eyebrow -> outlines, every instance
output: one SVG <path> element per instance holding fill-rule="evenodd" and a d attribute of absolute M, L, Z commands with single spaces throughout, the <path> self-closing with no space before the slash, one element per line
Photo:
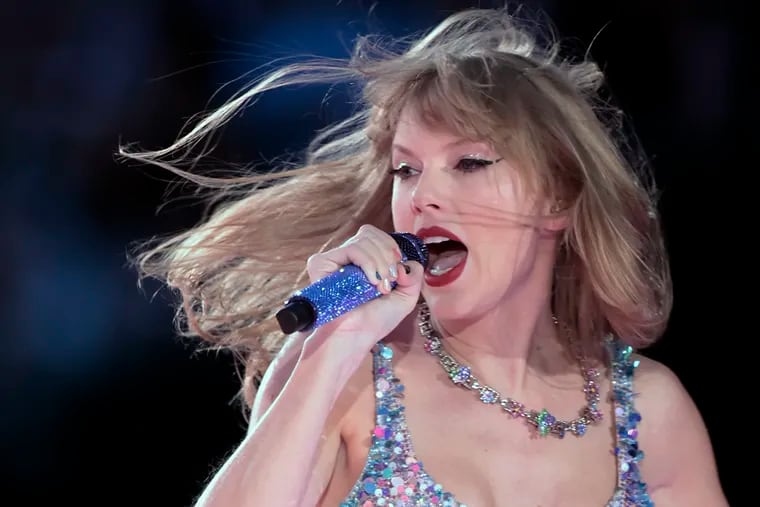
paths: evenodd
<path fill-rule="evenodd" d="M 455 147 L 466 144 L 485 144 L 481 142 L 473 141 L 464 138 L 456 141 L 453 141 L 445 145 L 444 148 L 447 149 Z M 394 149 L 409 156 L 416 156 L 411 149 L 407 148 L 402 145 L 397 143 L 392 143 L 392 149 Z"/>

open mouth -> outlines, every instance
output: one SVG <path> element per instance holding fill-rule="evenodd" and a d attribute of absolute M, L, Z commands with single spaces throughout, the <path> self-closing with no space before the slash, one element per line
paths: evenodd
<path fill-rule="evenodd" d="M 465 245 L 458 241 L 444 237 L 431 237 L 424 239 L 429 252 L 429 261 L 426 272 L 433 276 L 442 276 L 452 271 L 466 259 L 467 255 L 467 249 Z"/>

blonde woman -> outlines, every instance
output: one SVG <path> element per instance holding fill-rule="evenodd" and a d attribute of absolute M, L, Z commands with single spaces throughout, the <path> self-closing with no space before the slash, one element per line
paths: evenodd
<path fill-rule="evenodd" d="M 603 74 L 593 62 L 564 59 L 556 44 L 543 45 L 506 10 L 471 10 L 454 14 L 419 39 L 386 48 L 362 38 L 349 62 L 317 61 L 285 67 L 262 78 L 198 123 L 172 146 L 152 153 L 122 149 L 123 156 L 157 165 L 222 189 L 213 213 L 198 227 L 142 250 L 137 259 L 142 275 L 159 277 L 180 294 L 182 331 L 239 353 L 247 368 L 241 391 L 250 414 L 248 434 L 196 500 L 200 507 L 279 506 L 711 506 L 726 506 L 705 425 L 689 395 L 668 367 L 634 353 L 662 336 L 671 308 L 670 276 L 651 186 L 631 141 L 620 135 L 619 113 L 599 97 Z M 191 150 L 264 91 L 288 85 L 314 82 L 349 82 L 359 86 L 356 115 L 317 136 L 299 166 L 229 181 L 205 180 L 180 169 Z M 384 295 L 317 329 L 283 335 L 274 316 L 292 292 L 350 263 L 359 266 Z M 430 263 L 403 262 L 389 232 L 411 232 L 426 241 Z"/>

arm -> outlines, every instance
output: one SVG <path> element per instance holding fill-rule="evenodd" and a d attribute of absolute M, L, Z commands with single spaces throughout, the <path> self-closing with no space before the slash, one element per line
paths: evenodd
<path fill-rule="evenodd" d="M 652 501 L 659 507 L 728 507 L 720 482 L 710 438 L 698 408 L 676 375 L 662 364 L 649 360 L 643 361 L 640 403 L 642 416 L 642 448 L 645 453 L 642 468 L 644 479 L 650 486 Z"/>
<path fill-rule="evenodd" d="M 394 330 L 401 320 L 413 310 L 419 298 L 423 272 L 422 265 L 411 261 L 397 272 L 394 268 L 402 258 L 397 246 L 389 235 L 372 226 L 366 225 L 341 247 L 309 257 L 307 264 L 310 279 L 315 281 L 349 263 L 364 267 L 366 276 L 381 287 L 377 274 L 395 279 L 397 283 L 395 290 L 383 289 L 386 294 L 317 329 L 300 343 L 302 336 L 297 336 L 281 354 L 281 361 L 269 368 L 252 408 L 251 420 L 246 437 L 213 478 L 197 502 L 196 507 L 245 507 L 264 504 L 284 507 L 315 505 L 325 490 L 340 449 L 340 424 L 345 407 L 334 407 L 350 377 L 354 374 L 376 342 Z"/>
<path fill-rule="evenodd" d="M 286 384 L 295 369 L 301 354 L 304 342 L 308 336 L 304 333 L 295 333 L 289 337 L 279 352 L 269 365 L 264 374 L 252 405 L 249 418 L 248 435 L 252 432 L 258 421 L 262 418 Z"/>
<path fill-rule="evenodd" d="M 301 349 L 290 375 L 284 365 L 295 357 L 292 350 L 283 356 L 282 367 L 265 377 L 254 405 L 258 412 L 243 441 L 217 472 L 196 503 L 196 507 L 217 507 L 269 505 L 286 506 L 316 505 L 318 498 L 303 498 L 307 490 L 320 495 L 324 487 L 309 487 L 313 480 L 325 482 L 324 477 L 330 477 L 340 443 L 339 414 L 332 414 L 332 408 L 347 381 L 361 362 L 357 348 L 345 346 L 347 339 L 353 343 L 367 341 L 333 332 L 326 341 L 323 336 L 311 336 Z M 314 333 L 327 335 L 331 332 L 326 327 Z M 258 401 L 259 396 L 273 398 L 270 405 L 266 399 Z"/>

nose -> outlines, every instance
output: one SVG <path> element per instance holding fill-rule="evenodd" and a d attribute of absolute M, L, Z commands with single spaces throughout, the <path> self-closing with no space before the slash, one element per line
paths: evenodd
<path fill-rule="evenodd" d="M 424 211 L 439 210 L 441 209 L 442 200 L 439 186 L 436 182 L 433 176 L 433 171 L 425 171 L 417 178 L 417 184 L 413 190 L 411 198 L 411 203 L 412 211 L 416 214 L 420 214 Z"/>

